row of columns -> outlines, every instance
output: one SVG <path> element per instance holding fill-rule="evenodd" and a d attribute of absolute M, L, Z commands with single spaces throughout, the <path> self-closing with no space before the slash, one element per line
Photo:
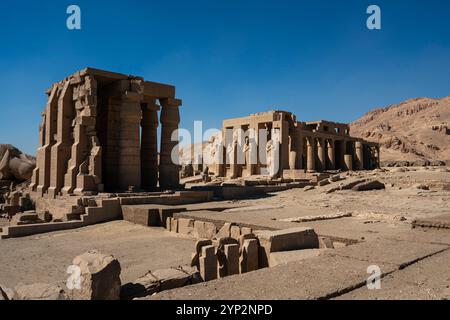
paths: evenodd
<path fill-rule="evenodd" d="M 360 170 L 364 169 L 364 156 L 363 145 L 361 141 L 349 142 L 344 140 L 340 140 L 340 159 L 336 159 L 336 154 L 335 150 L 336 146 L 336 141 L 332 139 L 310 137 L 306 137 L 307 144 L 306 165 L 306 170 L 310 172 L 329 170 L 335 170 L 337 166 L 344 170 L 354 170 L 352 169 Z M 348 143 L 354 143 L 354 152 L 349 154 L 346 144 Z M 353 158 L 356 166 L 357 167 L 353 168 Z"/>

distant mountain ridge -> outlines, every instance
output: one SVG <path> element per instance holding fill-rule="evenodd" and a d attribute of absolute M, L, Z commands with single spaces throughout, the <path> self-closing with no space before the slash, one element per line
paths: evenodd
<path fill-rule="evenodd" d="M 381 161 L 408 161 L 412 162 L 417 161 L 446 161 L 450 160 L 450 96 L 441 99 L 423 98 L 411 99 L 398 104 L 376 109 L 369 112 L 359 119 L 350 124 L 350 132 L 352 136 L 360 137 L 373 142 L 377 142 L 381 144 Z"/>

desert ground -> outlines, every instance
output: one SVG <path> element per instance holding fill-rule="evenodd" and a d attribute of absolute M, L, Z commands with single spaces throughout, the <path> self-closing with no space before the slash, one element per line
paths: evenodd
<path fill-rule="evenodd" d="M 409 167 L 405 168 L 386 168 L 373 171 L 349 172 L 341 173 L 342 180 L 323 186 L 295 188 L 252 199 L 215 202 L 207 204 L 213 207 L 229 207 L 223 211 L 195 210 L 185 212 L 181 216 L 216 222 L 232 222 L 258 230 L 276 230 L 302 226 L 313 227 L 319 236 L 327 236 L 335 241 L 335 249 L 324 250 L 317 255 L 292 258 L 277 266 L 166 291 L 146 297 L 146 299 L 450 299 L 450 271 L 447 266 L 450 259 L 450 233 L 448 229 L 430 228 L 412 228 L 412 221 L 419 219 L 439 219 L 443 216 L 450 216 L 450 170 L 445 167 Z M 122 283 L 127 283 L 152 270 L 189 264 L 194 247 L 195 239 L 185 236 L 175 235 L 162 228 L 139 226 L 126 221 L 119 220 L 66 231 L 62 231 L 0 241 L 0 283 L 12 287 L 20 283 L 30 284 L 36 281 L 63 285 L 67 277 L 65 271 L 74 257 L 90 249 L 95 249 L 112 254 L 119 260 L 122 268 L 121 277 Z M 385 184 L 386 189 L 365 191 L 343 190 L 330 191 L 342 184 L 360 178 L 376 179 Z M 371 265 L 378 265 L 383 275 L 380 290 L 370 290 L 366 287 L 367 269 Z M 3 218 L 0 223 L 8 224 Z"/>

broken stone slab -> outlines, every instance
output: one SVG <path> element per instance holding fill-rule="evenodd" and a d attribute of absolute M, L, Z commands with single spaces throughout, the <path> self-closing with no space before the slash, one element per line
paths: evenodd
<path fill-rule="evenodd" d="M 161 291 L 173 289 L 201 282 L 199 273 L 197 269 L 187 266 L 182 266 L 175 268 L 160 269 L 155 271 L 149 271 L 147 274 L 131 283 L 124 284 L 121 288 L 121 299 L 128 300 L 149 296 Z"/>
<path fill-rule="evenodd" d="M 0 284 L 0 301 L 5 300 L 13 300 L 15 294 L 13 290 L 4 286 Z"/>
<path fill-rule="evenodd" d="M 366 179 L 355 179 L 357 180 L 352 180 L 344 182 L 339 184 L 339 186 L 330 188 L 325 191 L 325 193 L 331 193 L 337 191 L 343 190 L 347 190 L 351 189 L 355 186 L 359 184 L 363 183 L 367 181 Z"/>
<path fill-rule="evenodd" d="M 324 186 L 330 184 L 330 181 L 327 179 L 323 179 L 325 180 L 321 180 L 317 182 L 317 185 L 320 186 Z"/>
<path fill-rule="evenodd" d="M 153 272 L 153 276 L 159 281 L 160 285 L 160 291 L 168 290 L 185 286 L 191 284 L 191 281 L 194 276 L 195 272 L 190 273 L 183 270 L 183 269 L 168 268 L 166 269 L 160 269 Z"/>
<path fill-rule="evenodd" d="M 160 291 L 160 284 L 155 276 L 150 272 L 149 272 L 131 283 L 126 283 L 121 287 L 120 298 L 124 300 L 129 300 L 140 297 L 144 297 L 156 293 Z"/>
<path fill-rule="evenodd" d="M 73 265 L 80 268 L 81 279 L 80 288 L 75 288 L 70 292 L 73 299 L 78 300 L 117 300 L 120 298 L 121 282 L 120 277 L 121 267 L 119 261 L 111 255 L 103 254 L 96 250 L 91 250 L 83 254 L 74 258 Z"/>
<path fill-rule="evenodd" d="M 61 287 L 57 285 L 53 285 L 42 283 L 34 283 L 36 284 L 27 285 L 21 284 L 17 285 L 14 289 L 15 292 L 13 300 L 69 300 L 69 298 L 65 292 Z"/>
<path fill-rule="evenodd" d="M 300 250 L 294 250 L 288 251 L 274 252 L 270 253 L 269 263 L 269 267 L 274 267 L 278 265 L 285 264 L 290 263 L 288 262 L 298 261 L 319 256 L 322 253 L 328 249 L 304 249 Z"/>
<path fill-rule="evenodd" d="M 346 217 L 351 217 L 353 213 L 348 213 L 338 212 L 338 213 L 323 215 L 304 216 L 291 218 L 277 219 L 278 221 L 289 222 L 298 222 L 296 223 L 305 222 L 316 221 L 325 220 L 336 219 Z"/>
<path fill-rule="evenodd" d="M 363 191 L 376 190 L 380 190 L 385 189 L 385 184 L 377 180 L 372 180 L 361 183 L 360 183 L 352 187 L 352 190 L 355 191 Z"/>
<path fill-rule="evenodd" d="M 270 253 L 275 252 L 293 250 L 308 249 L 319 248 L 319 239 L 313 228 L 305 227 L 296 227 L 298 228 L 293 228 L 275 231 L 270 231 L 264 230 L 255 232 L 255 233 L 259 240 L 260 246 L 260 254 L 259 258 L 260 266 L 264 267 L 268 266 L 269 262 Z"/>
<path fill-rule="evenodd" d="M 319 236 L 319 248 L 322 249 L 334 249 L 333 241 L 331 239 L 327 237 Z"/>
<path fill-rule="evenodd" d="M 36 212 L 32 211 L 26 211 L 28 212 L 19 213 L 15 214 L 11 220 L 11 224 L 14 225 L 34 224 L 35 223 L 41 223 L 45 222 L 41 220 Z"/>
<path fill-rule="evenodd" d="M 332 182 L 336 182 L 342 180 L 341 176 L 338 174 L 334 175 L 332 175 L 329 177 L 329 181 Z"/>

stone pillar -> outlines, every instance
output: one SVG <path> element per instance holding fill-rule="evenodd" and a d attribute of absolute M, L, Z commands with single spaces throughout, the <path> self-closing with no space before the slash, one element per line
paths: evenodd
<path fill-rule="evenodd" d="M 340 149 L 340 157 L 339 162 L 340 160 L 340 166 L 341 170 L 345 171 L 348 170 L 348 169 L 345 163 L 346 146 L 346 142 L 345 140 L 341 140 Z"/>
<path fill-rule="evenodd" d="M 66 80 L 64 84 L 58 100 L 57 125 L 56 135 L 57 141 L 55 145 L 51 148 L 51 162 L 50 185 L 48 192 L 49 198 L 55 198 L 60 192 L 64 186 L 64 179 L 68 162 L 71 156 L 72 134 L 72 121 L 74 116 L 73 95 L 73 88 L 70 83 L 70 80 Z"/>
<path fill-rule="evenodd" d="M 56 127 L 58 102 L 58 85 L 53 85 L 47 104 L 45 112 L 45 144 L 37 150 L 37 166 L 39 169 L 39 176 L 38 178 L 39 184 L 36 189 L 38 195 L 42 197 L 47 190 L 50 185 L 51 163 L 51 159 L 50 155 L 51 149 L 55 142 Z"/>
<path fill-rule="evenodd" d="M 327 142 L 327 169 L 331 170 L 335 170 L 335 149 L 334 142 L 332 139 L 328 139 Z"/>
<path fill-rule="evenodd" d="M 258 125 L 259 124 L 255 123 L 251 125 L 250 124 L 249 133 L 249 154 L 248 158 L 249 160 L 247 164 L 247 169 L 250 175 L 254 175 L 257 173 L 258 145 Z"/>
<path fill-rule="evenodd" d="M 141 186 L 141 163 L 140 140 L 140 122 L 142 117 L 141 108 L 141 103 L 143 96 L 143 84 L 141 80 L 123 80 L 121 85 L 122 87 L 120 114 L 119 135 L 118 146 L 119 144 L 119 154 L 117 170 L 118 182 L 118 188 L 121 190 L 127 190 L 131 186 L 139 190 Z"/>
<path fill-rule="evenodd" d="M 201 255 L 199 258 L 199 270 L 201 278 L 205 281 L 209 281 L 212 280 L 217 279 L 217 258 L 215 252 L 215 247 L 211 245 L 201 247 Z"/>
<path fill-rule="evenodd" d="M 314 172 L 315 170 L 315 139 L 312 137 L 307 137 L 307 171 L 310 172 Z"/>
<path fill-rule="evenodd" d="M 181 104 L 181 100 L 170 98 L 160 99 L 162 109 L 160 117 L 161 126 L 161 141 L 160 154 L 159 177 L 159 183 L 160 187 L 166 189 L 177 188 L 179 185 L 179 164 L 172 161 L 172 153 L 174 156 L 174 160 L 178 161 L 178 136 L 172 136 L 173 132 L 177 130 L 180 120 L 179 111 L 179 107 Z"/>
<path fill-rule="evenodd" d="M 228 275 L 240 274 L 239 273 L 239 245 L 237 244 L 229 244 L 224 246 L 224 251 L 226 258 Z"/>
<path fill-rule="evenodd" d="M 240 268 L 240 273 L 244 273 L 257 270 L 259 266 L 259 252 L 258 254 L 259 249 L 258 240 L 256 239 L 245 239 L 242 245 L 240 259 L 239 258 Z"/>
<path fill-rule="evenodd" d="M 323 171 L 326 170 L 326 158 L 325 141 L 323 138 L 319 138 L 317 139 L 318 155 L 318 169 L 319 171 Z"/>
<path fill-rule="evenodd" d="M 41 116 L 42 116 L 42 121 L 39 127 L 39 143 L 38 156 L 39 154 L 39 149 L 41 149 L 45 144 L 45 131 L 46 115 L 44 111 Z M 31 179 L 30 190 L 35 191 L 36 191 L 37 187 L 39 184 L 39 168 L 37 165 L 36 167 L 33 171 L 32 177 Z"/>
<path fill-rule="evenodd" d="M 363 170 L 364 168 L 364 157 L 363 146 L 362 142 L 358 141 L 356 141 L 355 144 L 355 154 L 356 170 Z"/>
<path fill-rule="evenodd" d="M 143 188 L 151 188 L 157 186 L 158 178 L 158 161 L 157 138 L 158 116 L 157 111 L 159 110 L 159 106 L 153 101 L 142 105 L 142 117 L 141 126 L 142 130 L 141 135 L 141 180 Z"/>
<path fill-rule="evenodd" d="M 352 171 L 353 169 L 353 159 L 352 155 L 348 154 L 347 153 L 344 157 L 345 167 L 346 165 L 346 170 Z"/>

